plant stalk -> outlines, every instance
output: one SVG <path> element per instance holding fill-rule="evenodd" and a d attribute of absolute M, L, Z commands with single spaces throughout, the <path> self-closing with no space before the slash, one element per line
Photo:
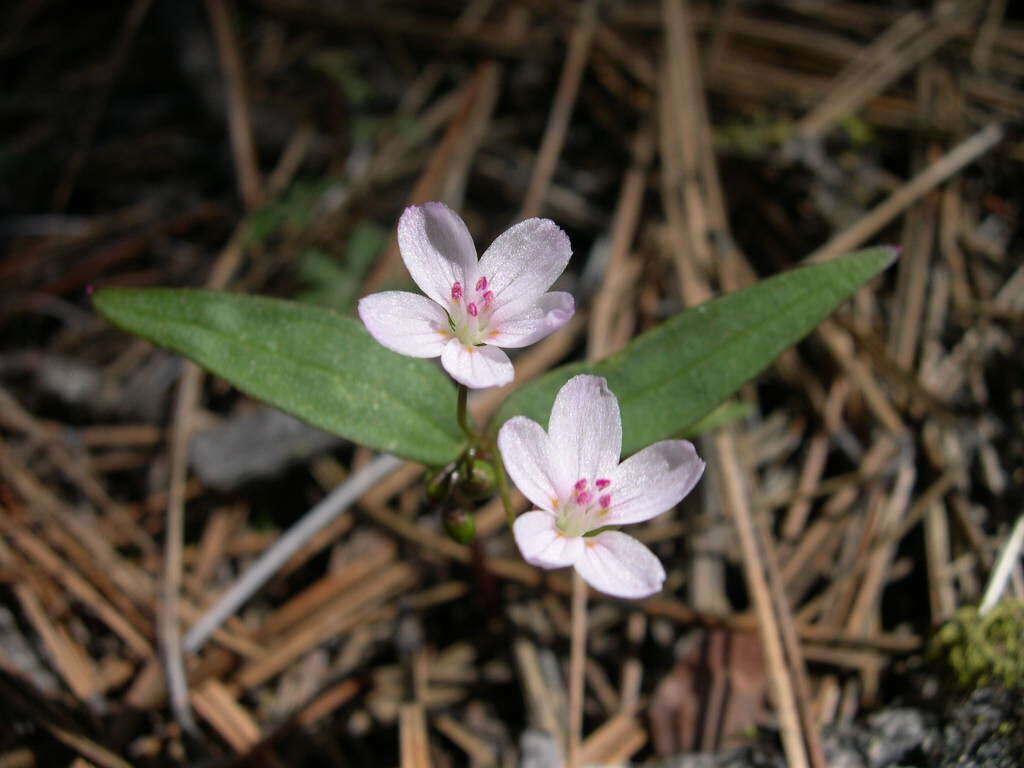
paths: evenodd
<path fill-rule="evenodd" d="M 580 768 L 580 758 L 583 715 L 584 675 L 585 667 L 587 614 L 587 585 L 577 571 L 573 568 L 571 619 L 571 646 L 569 684 L 569 716 L 568 753 L 567 764 L 568 768 Z"/>
<path fill-rule="evenodd" d="M 496 440 L 492 440 L 490 448 L 498 492 L 503 504 L 506 514 L 507 522 L 510 527 L 514 524 L 516 518 L 516 514 L 512 504 L 510 487 L 503 463 L 503 459 L 498 450 Z"/>
<path fill-rule="evenodd" d="M 458 395 L 457 416 L 459 426 L 472 444 L 476 439 L 477 435 L 469 422 L 468 411 L 468 388 L 462 384 L 457 384 Z"/>

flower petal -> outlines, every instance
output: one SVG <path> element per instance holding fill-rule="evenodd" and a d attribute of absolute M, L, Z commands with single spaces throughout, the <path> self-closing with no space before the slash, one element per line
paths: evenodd
<path fill-rule="evenodd" d="M 665 571 L 659 560 L 648 548 L 632 537 L 618 531 L 606 531 L 596 536 L 584 538 L 583 552 L 575 562 L 576 569 L 587 583 L 597 590 L 616 597 L 638 599 L 652 595 L 662 588 L 665 578 Z"/>
<path fill-rule="evenodd" d="M 571 255 L 571 249 L 568 237 L 555 223 L 547 219 L 532 218 L 515 224 L 497 238 L 480 258 L 479 274 L 487 277 L 490 289 L 494 294 L 494 304 L 495 310 L 507 303 L 539 298 L 554 282 L 564 270 Z"/>
<path fill-rule="evenodd" d="M 508 357 L 501 349 L 491 346 L 467 346 L 455 337 L 447 342 L 441 354 L 442 367 L 458 382 L 474 389 L 506 385 L 514 379 L 514 368 Z"/>
<path fill-rule="evenodd" d="M 384 346 L 403 355 L 426 358 L 439 356 L 451 337 L 446 313 L 438 304 L 421 295 L 400 291 L 386 291 L 365 296 L 358 303 L 358 314 L 371 335 Z"/>
<path fill-rule="evenodd" d="M 559 500 L 551 472 L 548 436 L 539 424 L 525 417 L 517 416 L 507 421 L 499 431 L 498 444 L 504 466 L 515 485 L 535 506 L 553 513 Z"/>
<path fill-rule="evenodd" d="M 549 420 L 549 433 L 553 465 L 558 473 L 558 490 L 565 493 L 580 479 L 592 480 L 608 477 L 618 464 L 621 447 L 621 420 L 618 403 L 603 377 L 580 375 L 569 380 L 558 393 Z"/>
<path fill-rule="evenodd" d="M 509 348 L 525 347 L 540 340 L 567 323 L 574 313 L 575 307 L 573 296 L 566 292 L 550 292 L 542 295 L 538 300 L 524 304 L 517 302 L 507 304 L 495 311 L 491 321 L 493 338 L 486 342 L 494 345 Z"/>
<path fill-rule="evenodd" d="M 546 511 L 530 511 L 517 517 L 513 526 L 514 537 L 524 559 L 532 565 L 547 568 L 560 568 L 576 563 L 583 549 L 583 539 L 579 537 L 567 537 L 557 529 L 555 516 Z"/>
<path fill-rule="evenodd" d="M 443 306 L 448 306 L 453 284 L 457 281 L 472 287 L 477 278 L 477 258 L 472 238 L 463 220 L 442 202 L 432 202 L 406 208 L 398 224 L 398 242 L 403 260 L 412 278 L 425 294 Z"/>
<path fill-rule="evenodd" d="M 694 487 L 704 472 L 705 464 L 699 457 L 692 443 L 680 440 L 658 442 L 642 450 L 625 461 L 610 475 L 611 484 L 608 488 L 612 501 L 610 511 L 601 521 L 602 525 L 618 525 L 642 522 L 656 516 L 678 504 Z"/>

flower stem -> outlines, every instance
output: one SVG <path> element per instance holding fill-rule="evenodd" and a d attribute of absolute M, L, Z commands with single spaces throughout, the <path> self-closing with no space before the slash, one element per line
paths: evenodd
<path fill-rule="evenodd" d="M 510 487 L 503 463 L 494 438 L 477 432 L 470 423 L 468 411 L 468 389 L 465 385 L 457 384 L 458 395 L 457 416 L 459 426 L 469 441 L 469 446 L 459 458 L 467 477 L 472 477 L 472 461 L 477 452 L 488 452 L 492 459 L 498 492 L 506 513 L 507 521 L 510 526 L 514 523 L 516 515 L 512 504 Z"/>
<path fill-rule="evenodd" d="M 571 616 L 571 646 L 569 684 L 569 714 L 568 755 L 567 764 L 568 768 L 579 768 L 583 710 L 584 676 L 586 649 L 587 601 L 587 586 L 578 572 L 573 568 Z"/>
<path fill-rule="evenodd" d="M 503 504 L 506 514 L 507 522 L 510 527 L 514 524 L 516 517 L 515 509 L 513 508 L 510 489 L 502 457 L 497 448 L 496 440 L 492 439 L 491 450 L 490 452 L 493 459 L 493 464 L 498 492 Z"/>
<path fill-rule="evenodd" d="M 457 416 L 459 426 L 470 441 L 474 442 L 477 436 L 475 432 L 469 423 L 467 406 L 468 402 L 468 388 L 462 384 L 458 384 L 457 389 L 458 395 Z"/>

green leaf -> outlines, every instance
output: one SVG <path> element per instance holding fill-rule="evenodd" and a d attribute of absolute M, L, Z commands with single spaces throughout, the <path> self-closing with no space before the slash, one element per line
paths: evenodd
<path fill-rule="evenodd" d="M 755 411 L 754 405 L 748 401 L 734 400 L 727 400 L 694 423 L 687 426 L 681 433 L 681 437 L 696 437 L 734 422 L 750 417 Z"/>
<path fill-rule="evenodd" d="M 123 329 L 182 354 L 251 395 L 323 429 L 367 446 L 431 465 L 442 465 L 458 457 L 464 442 L 456 422 L 456 390 L 448 378 L 431 362 L 395 354 L 374 341 L 357 320 L 321 308 L 269 298 L 193 290 L 155 289 L 103 289 L 94 295 L 94 305 L 105 318 Z"/>
<path fill-rule="evenodd" d="M 623 420 L 623 455 L 627 455 L 647 445 L 678 434 L 698 421 L 772 362 L 780 353 L 800 340 L 861 285 L 889 265 L 896 256 L 895 248 L 881 247 L 858 252 L 824 263 L 799 268 L 763 281 L 747 289 L 712 300 L 680 314 L 640 336 L 615 355 L 595 364 L 577 363 L 557 368 L 513 393 L 500 409 L 495 426 L 520 413 L 545 426 L 559 387 L 575 374 L 590 373 L 605 377 L 619 401 Z"/>

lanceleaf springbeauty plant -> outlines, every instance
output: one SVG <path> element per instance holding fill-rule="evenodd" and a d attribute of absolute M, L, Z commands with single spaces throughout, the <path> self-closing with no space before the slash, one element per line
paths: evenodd
<path fill-rule="evenodd" d="M 472 426 L 466 412 L 466 389 L 505 384 L 514 377 L 514 366 L 505 351 L 533 343 L 565 324 L 575 308 L 569 294 L 548 291 L 570 260 L 569 238 L 551 221 L 531 218 L 501 234 L 479 260 L 464 222 L 445 205 L 434 203 L 407 209 L 399 224 L 400 253 L 423 295 L 393 291 L 367 296 L 359 303 L 360 320 L 324 308 L 271 298 L 184 289 L 101 289 L 93 297 L 98 311 L 115 325 L 186 356 L 246 392 L 312 424 L 366 446 L 439 469 L 430 486 L 435 503 L 460 506 L 464 515 L 485 484 L 477 481 L 492 467 L 508 509 L 504 467 L 536 508 L 510 521 L 524 558 L 541 567 L 571 566 L 596 589 L 623 597 L 642 597 L 660 589 L 665 573 L 654 555 L 618 527 L 643 521 L 674 506 L 698 481 L 704 466 L 689 443 L 677 439 L 806 334 L 858 288 L 893 261 L 896 251 L 887 247 L 864 250 L 828 262 L 798 268 L 675 315 L 603 361 L 563 365 L 515 390 L 488 425 Z"/>

